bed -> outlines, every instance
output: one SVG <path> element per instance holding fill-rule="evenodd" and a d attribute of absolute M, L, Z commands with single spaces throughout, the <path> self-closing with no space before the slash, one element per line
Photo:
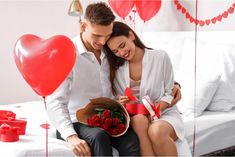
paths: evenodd
<path fill-rule="evenodd" d="M 235 146 L 235 136 L 234 132 L 235 128 L 235 110 L 228 112 L 218 112 L 206 111 L 200 116 L 194 119 L 189 117 L 183 116 L 185 127 L 186 138 L 190 146 L 191 150 L 193 149 L 193 144 L 194 128 L 194 124 L 196 124 L 196 136 L 195 155 L 198 156 L 208 154 L 216 151 L 221 150 Z"/>
<path fill-rule="evenodd" d="M 55 134 L 56 130 L 50 123 L 47 119 L 45 112 L 45 108 L 43 102 L 39 101 L 34 102 L 28 102 L 9 105 L 0 105 L 0 110 L 10 110 L 16 113 L 17 119 L 22 119 L 27 120 L 27 124 L 26 131 L 25 135 L 20 135 L 19 141 L 15 142 L 0 142 L 1 155 L 11 157 L 43 156 L 47 155 L 46 154 L 46 130 L 43 126 L 48 123 L 49 124 L 48 135 L 48 156 L 75 156 L 69 149 L 66 142 L 56 139 Z M 198 156 L 203 155 L 219 150 L 223 150 L 224 148 L 228 148 L 235 145 L 235 135 L 233 130 L 235 129 L 235 110 L 228 112 L 218 112 L 206 111 L 200 116 L 195 119 L 191 117 L 183 116 L 183 120 L 185 125 L 185 135 L 186 140 L 183 142 L 177 141 L 177 148 L 179 156 L 190 156 L 193 148 L 194 123 L 196 123 L 196 138 L 195 153 L 194 155 Z"/>

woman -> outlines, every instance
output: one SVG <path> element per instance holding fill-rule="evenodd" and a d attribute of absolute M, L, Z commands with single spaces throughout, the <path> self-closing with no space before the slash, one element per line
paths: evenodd
<path fill-rule="evenodd" d="M 130 102 L 127 96 L 124 96 L 124 92 L 127 87 L 131 87 L 135 95 L 140 101 L 143 96 L 148 95 L 155 104 L 160 104 L 162 112 L 160 120 L 152 121 L 147 116 L 139 114 L 131 116 L 131 126 L 137 134 L 140 141 L 141 155 L 146 156 L 177 156 L 177 149 L 174 141 L 178 139 L 182 140 L 184 135 L 183 131 L 184 129 L 181 117 L 176 106 L 172 106 L 170 105 L 173 98 L 171 94 L 174 84 L 173 70 L 172 67 L 171 62 L 167 54 L 163 51 L 150 49 L 145 46 L 131 28 L 125 24 L 120 22 L 114 22 L 113 31 L 109 39 L 104 47 L 110 64 L 110 77 L 113 93 L 119 96 L 119 102 L 124 105 Z"/>

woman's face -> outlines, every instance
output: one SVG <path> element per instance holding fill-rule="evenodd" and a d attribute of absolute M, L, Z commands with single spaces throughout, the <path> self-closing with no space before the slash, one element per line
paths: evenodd
<path fill-rule="evenodd" d="M 113 53 L 117 56 L 125 59 L 126 60 L 130 61 L 133 58 L 135 54 L 135 45 L 133 41 L 133 36 L 131 36 L 127 37 L 123 35 L 121 36 L 113 37 L 108 40 L 107 43 L 108 46 Z"/>

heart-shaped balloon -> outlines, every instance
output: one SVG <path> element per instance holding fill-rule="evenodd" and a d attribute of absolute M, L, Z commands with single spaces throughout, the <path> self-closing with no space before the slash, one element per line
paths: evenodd
<path fill-rule="evenodd" d="M 161 7 L 162 1 L 163 0 L 137 0 L 136 3 L 136 9 L 141 19 L 145 22 L 149 20 L 155 16 L 157 14 Z M 179 9 L 183 8 L 182 7 L 181 4 Z"/>
<path fill-rule="evenodd" d="M 26 81 L 37 94 L 41 96 L 47 96 L 53 93 L 59 86 L 64 80 L 70 72 L 75 63 L 76 57 L 76 49 L 72 41 L 68 37 L 61 35 L 54 36 L 48 39 L 44 40 L 34 35 L 26 34 L 19 38 L 15 44 L 14 53 L 14 58 L 18 69 Z"/>
<path fill-rule="evenodd" d="M 135 0 L 110 0 L 108 1 L 111 7 L 116 14 L 121 17 L 124 18 L 129 14 L 131 10 L 134 6 L 135 2 Z"/>

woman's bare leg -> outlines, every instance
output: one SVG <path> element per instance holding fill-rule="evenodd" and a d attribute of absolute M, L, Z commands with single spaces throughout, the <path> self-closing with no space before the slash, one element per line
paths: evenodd
<path fill-rule="evenodd" d="M 177 150 L 176 146 L 175 141 L 177 138 L 177 136 L 173 128 L 168 122 L 161 120 L 158 121 L 153 123 L 149 126 L 149 130 L 148 133 L 152 143 L 153 143 L 153 147 L 154 151 L 157 156 L 177 156 Z"/>
<path fill-rule="evenodd" d="M 150 139 L 148 135 L 148 131 L 149 125 L 150 123 L 148 118 L 144 115 L 138 114 L 139 115 L 134 115 L 131 119 L 131 125 L 133 129 L 136 133 L 139 139 L 140 143 L 140 147 L 141 155 L 144 156 L 155 156 L 152 146 L 151 140 Z"/>

